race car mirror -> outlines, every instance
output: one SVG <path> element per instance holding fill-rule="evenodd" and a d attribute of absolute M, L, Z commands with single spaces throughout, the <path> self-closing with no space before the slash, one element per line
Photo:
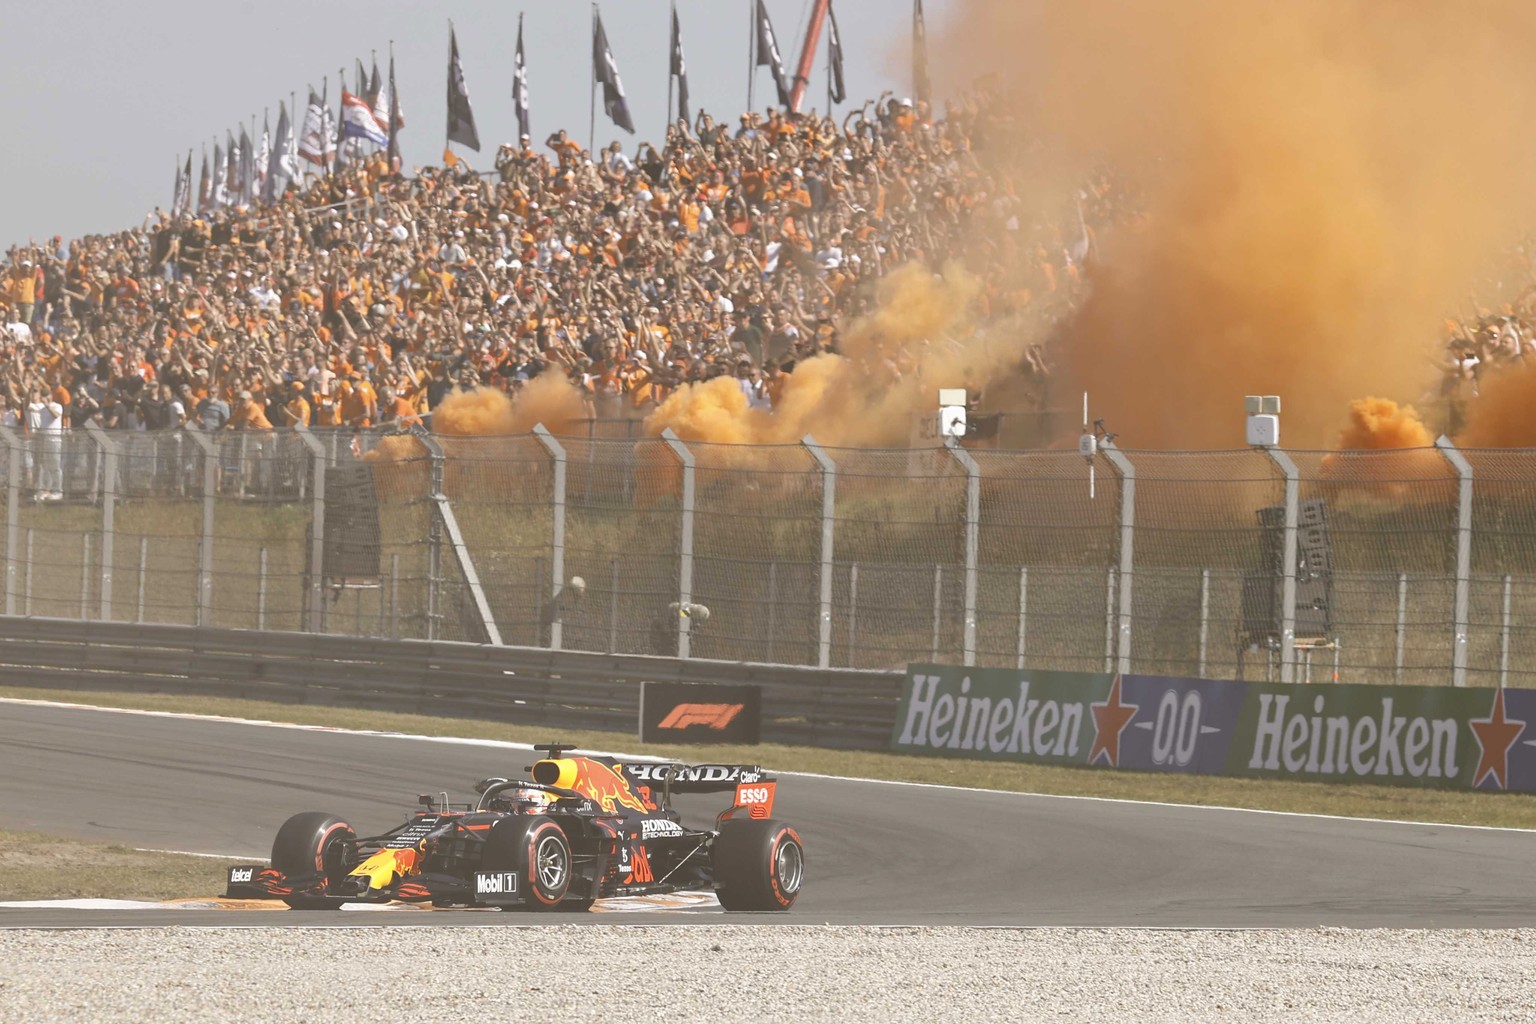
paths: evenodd
<path fill-rule="evenodd" d="M 641 742 L 756 744 L 760 742 L 761 704 L 761 687 L 747 685 L 691 684 L 646 681 L 642 683 L 639 716 L 639 737 Z"/>

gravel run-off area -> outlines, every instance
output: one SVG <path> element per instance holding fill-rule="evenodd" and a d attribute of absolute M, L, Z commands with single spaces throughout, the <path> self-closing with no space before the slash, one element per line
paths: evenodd
<path fill-rule="evenodd" d="M 0 931 L 0 1021 L 155 1022 L 372 1020 L 581 1021 L 647 1020 L 1146 1021 L 1529 1021 L 1536 1017 L 1536 930 L 1476 931 L 1383 930 L 1227 931 L 713 926 L 552 926 L 474 928 L 188 928 Z"/>

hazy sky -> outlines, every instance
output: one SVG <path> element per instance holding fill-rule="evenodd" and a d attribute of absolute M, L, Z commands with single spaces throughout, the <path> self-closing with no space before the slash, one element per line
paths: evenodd
<path fill-rule="evenodd" d="M 382 72 L 394 40 L 398 86 L 407 123 L 400 136 L 406 166 L 440 162 L 444 136 L 448 15 L 453 17 L 483 149 L 473 165 L 489 169 L 498 145 L 516 137 L 516 119 L 510 96 L 518 14 L 524 13 L 534 142 L 561 126 L 585 142 L 589 124 L 590 4 L 563 0 L 464 0 L 443 6 L 393 0 L 143 0 L 121 4 L 90 0 L 51 0 L 23 20 L 12 19 L 0 81 L 6 100 L 1 118 L 10 157 L 0 165 L 0 247 L 59 234 L 69 238 L 136 225 L 151 208 L 170 204 L 176 164 L 192 149 L 195 175 L 203 149 L 255 115 L 258 134 L 266 110 L 275 129 L 279 103 L 330 76 L 332 104 L 338 99 L 337 71 L 345 66 L 350 88 L 354 60 L 377 50 Z M 641 139 L 659 142 L 665 121 L 668 54 L 668 0 L 608 0 L 601 12 L 639 131 L 631 139 L 598 115 L 598 142 L 622 137 L 629 152 Z M 746 106 L 750 0 L 677 0 L 689 68 L 692 103 L 718 115 L 738 115 Z M 843 38 L 850 101 L 910 90 L 910 0 L 833 0 Z M 766 0 L 791 75 L 811 0 Z M 826 106 L 824 40 L 805 106 Z M 925 0 L 925 13 L 932 34 L 959 0 Z M 756 107 L 772 102 L 773 86 L 765 68 L 757 74 Z"/>

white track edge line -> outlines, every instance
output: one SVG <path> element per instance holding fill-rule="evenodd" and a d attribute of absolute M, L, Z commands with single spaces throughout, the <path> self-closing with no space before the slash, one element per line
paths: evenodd
<path fill-rule="evenodd" d="M 1536 829 L 1441 822 L 1403 820 L 1200 804 L 1008 790 L 910 781 L 775 770 L 777 775 L 834 781 L 907 787 L 1014 797 L 1025 797 L 1181 809 L 1213 811 L 1379 824 L 1535 834 Z M 435 736 L 391 731 L 356 729 L 205 714 L 116 707 L 26 698 L 0 697 L 0 703 L 48 707 L 295 730 L 527 751 L 534 750 L 533 744 L 480 738 Z M 592 750 L 595 755 L 641 760 L 657 760 L 656 755 Z"/>

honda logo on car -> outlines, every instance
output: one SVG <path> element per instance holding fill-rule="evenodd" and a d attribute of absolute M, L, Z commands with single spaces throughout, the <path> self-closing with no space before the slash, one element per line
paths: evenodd
<path fill-rule="evenodd" d="M 1073 702 L 1030 698 L 1031 681 L 1025 678 L 1017 683 L 1017 697 L 971 695 L 971 675 L 962 676 L 954 692 L 939 692 L 946 678 L 938 674 L 914 674 L 911 680 L 911 687 L 897 746 L 936 749 L 1074 757 L 1080 752 L 1086 700 Z"/>
<path fill-rule="evenodd" d="M 518 875 L 514 872 L 476 872 L 475 879 L 475 890 L 477 895 L 506 895 L 518 893 Z"/>

